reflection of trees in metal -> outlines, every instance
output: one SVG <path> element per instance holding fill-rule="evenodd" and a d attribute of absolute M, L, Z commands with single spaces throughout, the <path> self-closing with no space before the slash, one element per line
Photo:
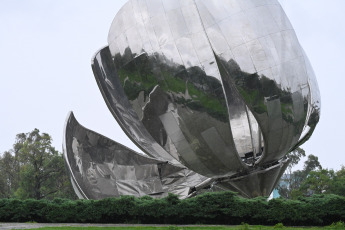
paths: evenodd
<path fill-rule="evenodd" d="M 236 91 L 234 96 L 242 99 L 244 104 L 252 111 L 253 115 L 260 126 L 265 144 L 265 150 L 264 155 L 260 161 L 265 163 L 280 159 L 295 146 L 300 137 L 305 125 L 308 108 L 308 98 L 303 96 L 300 91 L 291 93 L 291 89 L 284 89 L 280 88 L 275 81 L 268 78 L 264 75 L 259 76 L 257 73 L 251 74 L 245 73 L 241 71 L 237 63 L 232 60 L 228 62 L 220 60 L 219 64 L 223 81 L 229 87 L 225 87 L 225 91 Z M 229 98 L 229 101 L 233 98 Z"/>
<path fill-rule="evenodd" d="M 145 93 L 143 100 L 147 100 L 149 95 L 157 85 L 166 93 L 170 96 L 175 103 L 188 107 L 194 110 L 207 113 L 216 119 L 226 122 L 228 121 L 228 115 L 225 100 L 221 83 L 213 77 L 207 76 L 205 72 L 198 66 L 191 67 L 187 69 L 183 66 L 172 62 L 166 63 L 166 57 L 156 54 L 151 58 L 145 53 L 127 63 L 122 64 L 120 60 L 125 59 L 118 54 L 115 58 L 119 66 L 124 66 L 118 72 L 126 94 L 131 102 L 136 100 L 141 92 Z M 125 53 L 129 52 L 127 47 Z"/>
<path fill-rule="evenodd" d="M 269 194 L 288 164 L 282 158 L 310 137 L 319 119 L 320 107 L 320 98 L 315 77 L 307 58 L 304 53 L 285 14 L 276 0 L 264 1 L 248 0 L 200 1 L 174 1 L 160 0 L 156 1 L 130 0 L 120 11 L 115 18 L 110 30 L 108 40 L 109 46 L 100 50 L 93 59 L 93 70 L 99 87 L 110 110 L 128 136 L 149 156 L 177 167 L 187 166 L 191 171 L 204 176 L 199 185 L 194 184 L 184 197 L 196 194 L 205 188 L 214 190 L 231 189 L 247 197 Z M 90 156 L 99 154 L 97 149 L 86 149 Z"/>

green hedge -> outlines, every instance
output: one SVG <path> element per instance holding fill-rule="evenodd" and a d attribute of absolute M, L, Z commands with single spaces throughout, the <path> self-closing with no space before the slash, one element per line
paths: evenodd
<path fill-rule="evenodd" d="M 179 200 L 177 196 L 171 194 L 167 197 L 163 199 L 153 199 L 149 197 L 136 198 L 129 196 L 99 200 L 76 200 L 76 201 L 61 199 L 50 200 L 32 200 L 0 199 L 0 222 L 25 222 L 32 221 L 48 223 L 130 223 L 153 224 L 218 224 L 237 225 L 243 222 L 255 225 L 273 225 L 279 223 L 289 226 L 305 226 L 328 225 L 334 222 L 345 221 L 345 198 L 340 196 L 332 195 L 316 195 L 311 197 L 294 200 L 275 199 L 268 201 L 264 198 L 246 199 L 238 197 L 235 193 L 229 192 L 223 192 L 219 193 L 208 193 L 192 198 L 184 200 Z"/>

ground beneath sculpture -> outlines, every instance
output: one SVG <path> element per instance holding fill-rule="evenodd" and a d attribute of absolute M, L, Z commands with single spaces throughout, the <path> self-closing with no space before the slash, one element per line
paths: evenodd
<path fill-rule="evenodd" d="M 20 229 L 33 229 L 37 228 L 54 227 L 78 227 L 82 228 L 95 227 L 105 228 L 106 227 L 135 227 L 146 226 L 144 225 L 138 225 L 118 224 L 60 224 L 38 223 L 0 223 L 0 228 L 1 230 Z M 163 225 L 146 225 L 149 226 L 153 226 L 157 227 L 162 226 L 163 228 Z"/>
<path fill-rule="evenodd" d="M 1 230 L 12 229 L 33 229 L 37 228 L 54 227 L 79 227 L 83 228 L 94 227 L 101 227 L 99 228 L 108 227 L 121 227 L 138 226 L 136 225 L 126 225 L 106 224 L 58 224 L 38 223 L 0 223 L 0 228 Z"/>
<path fill-rule="evenodd" d="M 140 229 L 144 229 L 149 230 L 152 228 L 151 227 L 158 230 L 161 229 L 171 229 L 171 225 L 156 225 L 152 224 L 150 225 L 146 225 L 122 224 L 70 224 L 62 223 L 64 224 L 59 223 L 55 224 L 45 223 L 0 223 L 0 230 L 21 229 L 26 229 L 49 228 L 59 228 L 64 229 L 64 227 L 68 228 L 69 230 L 69 227 L 78 228 L 88 228 L 88 229 L 92 227 L 103 229 L 104 228 L 109 228 L 114 229 L 112 228 L 127 229 L 133 229 L 131 228 Z M 206 226 L 207 228 L 208 229 L 216 230 L 221 229 L 225 229 L 230 228 L 235 226 L 215 226 L 208 225 L 210 226 L 192 225 L 182 225 L 175 228 L 178 229 L 190 228 L 195 229 L 200 229 L 198 228 L 205 229 Z"/>

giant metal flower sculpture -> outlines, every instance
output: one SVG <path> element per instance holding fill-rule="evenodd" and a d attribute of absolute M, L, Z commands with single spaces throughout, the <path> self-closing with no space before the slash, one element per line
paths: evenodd
<path fill-rule="evenodd" d="M 319 119 L 320 109 L 320 96 L 314 73 L 289 21 L 277 0 L 129 0 L 114 18 L 108 37 L 108 45 L 94 56 L 92 66 L 100 90 L 112 114 L 126 133 L 146 155 L 135 152 L 118 143 L 80 126 L 71 112 L 65 126 L 64 154 L 74 188 L 80 198 L 100 198 L 123 195 L 162 197 L 170 192 L 177 194 L 182 198 L 193 196 L 205 191 L 234 190 L 246 198 L 270 194 L 288 164 L 284 156 L 306 141 L 311 135 Z"/>

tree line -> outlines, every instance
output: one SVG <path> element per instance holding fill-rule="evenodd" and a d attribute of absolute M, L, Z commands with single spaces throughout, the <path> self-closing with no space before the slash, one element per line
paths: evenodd
<path fill-rule="evenodd" d="M 39 129 L 35 129 L 31 132 L 27 133 L 21 133 L 17 135 L 12 149 L 3 153 L 0 157 L 0 198 L 37 199 L 37 200 L 46 199 L 50 200 L 56 198 L 77 199 L 70 182 L 67 172 L 65 168 L 62 154 L 55 149 L 52 145 L 52 139 L 50 135 L 46 133 L 40 133 Z M 306 154 L 302 148 L 297 148 L 285 157 L 290 160 L 290 164 L 276 188 L 282 198 L 291 199 L 296 199 L 299 197 L 308 197 L 314 194 L 333 194 L 345 196 L 345 168 L 344 166 L 338 171 L 323 168 L 320 163 L 317 156 L 309 155 L 304 163 L 304 169 L 293 171 L 293 169 Z"/>

